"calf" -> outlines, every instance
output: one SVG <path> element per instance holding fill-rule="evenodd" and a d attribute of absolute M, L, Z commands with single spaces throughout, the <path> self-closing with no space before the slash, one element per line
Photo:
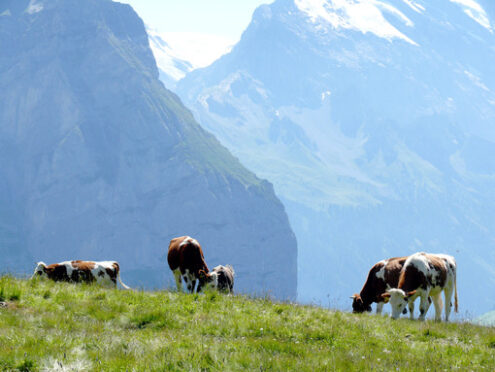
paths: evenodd
<path fill-rule="evenodd" d="M 383 298 L 382 295 L 388 288 L 396 288 L 398 285 L 400 273 L 403 266 L 406 261 L 407 257 L 396 257 L 380 261 L 373 266 L 369 272 L 365 283 L 360 293 L 352 296 L 353 301 L 352 306 L 354 313 L 361 313 L 366 311 L 371 312 L 371 303 L 377 303 L 376 312 L 377 314 L 381 314 L 384 304 L 388 302 L 388 298 Z M 413 318 L 414 308 L 414 302 L 409 304 L 410 317 Z M 404 309 L 404 313 L 406 313 L 407 309 Z"/>
<path fill-rule="evenodd" d="M 201 247 L 198 241 L 188 236 L 184 236 L 172 239 L 169 246 L 167 259 L 170 268 L 174 274 L 177 288 L 180 292 L 182 289 L 182 278 L 186 284 L 187 290 L 192 293 L 195 289 L 197 281 L 198 283 L 196 291 L 200 291 L 209 275 L 209 270 L 206 264 Z M 204 272 L 200 275 L 200 271 Z"/>
<path fill-rule="evenodd" d="M 203 278 L 203 281 L 208 285 L 220 291 L 232 294 L 233 293 L 234 279 L 235 273 L 233 267 L 229 265 L 223 266 L 219 265 L 212 270 L 210 274 L 207 274 L 200 270 L 200 274 Z"/>
<path fill-rule="evenodd" d="M 454 257 L 441 254 L 429 254 L 422 252 L 410 256 L 406 261 L 400 275 L 397 289 L 391 289 L 382 295 L 383 298 L 389 298 L 392 308 L 392 318 L 397 319 L 405 305 L 412 302 L 418 297 L 420 297 L 420 320 L 424 320 L 430 304 L 427 297 L 431 296 L 435 307 L 435 319 L 440 322 L 441 318 L 442 306 L 441 292 L 444 291 L 445 303 L 445 321 L 448 321 L 452 305 L 451 301 L 452 293 L 455 292 L 455 311 L 458 312 L 458 301 L 456 281 L 456 263 Z"/>
<path fill-rule="evenodd" d="M 77 282 L 84 282 L 88 283 L 95 282 L 103 285 L 117 287 L 117 279 L 124 289 L 131 289 L 121 281 L 119 264 L 115 261 L 100 261 L 102 262 L 74 260 L 76 261 L 66 261 L 49 265 L 42 262 L 38 263 L 32 278 L 36 276 L 43 277 L 56 281 Z"/>

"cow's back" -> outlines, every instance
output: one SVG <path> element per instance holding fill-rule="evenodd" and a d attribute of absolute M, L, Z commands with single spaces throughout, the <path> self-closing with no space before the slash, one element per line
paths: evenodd
<path fill-rule="evenodd" d="M 389 259 L 385 267 L 385 276 L 384 274 L 385 283 L 392 288 L 397 288 L 398 286 L 400 275 L 403 267 L 408 257 L 396 257 Z"/>
<path fill-rule="evenodd" d="M 172 271 L 179 269 L 184 273 L 185 270 L 198 274 L 200 270 L 204 270 L 207 274 L 209 271 L 205 262 L 203 253 L 200 244 L 194 239 L 188 236 L 176 238 L 171 240 L 167 258 L 169 266 Z"/>

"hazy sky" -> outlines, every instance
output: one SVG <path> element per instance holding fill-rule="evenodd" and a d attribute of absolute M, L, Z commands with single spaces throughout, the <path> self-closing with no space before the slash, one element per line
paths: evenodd
<path fill-rule="evenodd" d="M 212 34 L 232 39 L 238 39 L 243 31 L 249 23 L 253 12 L 259 5 L 273 2 L 273 0 L 116 0 L 120 2 L 131 4 L 145 22 L 161 32 L 192 32 Z"/>
<path fill-rule="evenodd" d="M 239 40 L 242 33 L 248 25 L 254 11 L 259 5 L 270 3 L 274 0 L 113 0 L 130 4 L 143 20 L 147 26 L 157 31 L 173 50 L 173 54 L 192 63 L 195 68 L 207 66 L 222 55 L 228 52 L 233 45 Z"/>

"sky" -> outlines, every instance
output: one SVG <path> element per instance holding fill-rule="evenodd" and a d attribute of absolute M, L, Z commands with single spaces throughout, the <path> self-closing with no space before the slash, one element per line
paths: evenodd
<path fill-rule="evenodd" d="M 259 5 L 270 3 L 274 0 L 115 0 L 119 2 L 130 4 L 143 20 L 147 26 L 159 33 L 166 42 L 175 50 L 175 54 L 189 61 L 196 67 L 203 67 L 211 63 L 225 53 L 239 40 L 242 33 L 247 27 L 254 11 Z"/>

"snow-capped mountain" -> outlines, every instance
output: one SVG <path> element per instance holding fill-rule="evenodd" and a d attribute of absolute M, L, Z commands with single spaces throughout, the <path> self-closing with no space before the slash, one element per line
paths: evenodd
<path fill-rule="evenodd" d="M 160 75 L 160 79 L 164 82 L 165 86 L 170 89 L 175 89 L 177 81 L 183 78 L 186 74 L 194 69 L 193 65 L 188 61 L 180 58 L 167 42 L 163 40 L 162 36 L 158 33 L 150 28 L 146 28 L 149 39 L 150 47 L 155 58 Z"/>
<path fill-rule="evenodd" d="M 215 60 L 221 56 L 229 52 L 233 44 L 232 40 L 216 35 L 195 33 L 179 32 L 173 32 L 161 33 L 152 28 L 148 27 L 146 29 L 149 39 L 150 46 L 155 58 L 160 74 L 160 78 L 164 83 L 168 89 L 176 89 L 176 83 L 188 73 L 195 69 L 208 66 Z"/>
<path fill-rule="evenodd" d="M 465 311 L 479 314 L 495 308 L 494 296 L 479 296 L 476 289 L 481 283 L 486 294 L 495 291 L 495 38 L 495 5 L 489 0 L 279 0 L 256 9 L 251 23 L 233 50 L 205 69 L 192 71 L 177 85 L 177 92 L 192 109 L 202 125 L 213 133 L 250 169 L 273 182 L 286 207 L 299 244 L 299 299 L 350 308 L 348 296 L 359 291 L 371 266 L 380 259 L 422 251 L 450 253 L 456 257 L 459 265 L 459 295 Z"/>
<path fill-rule="evenodd" d="M 165 88 L 161 82 L 143 23 L 130 6 L 108 0 L 9 0 L 0 2 L 0 91 L 0 272 L 32 273 L 36 261 L 55 262 L 73 259 L 118 260 L 127 283 L 133 286 L 162 287 L 172 284 L 173 278 L 166 262 L 166 252 L 171 238 L 189 234 L 201 241 L 208 265 L 232 264 L 236 272 L 236 292 L 269 293 L 282 299 L 295 298 L 297 287 L 297 244 L 282 204 L 276 197 L 272 186 L 243 167 L 214 137 L 199 126 L 177 96 Z"/>

